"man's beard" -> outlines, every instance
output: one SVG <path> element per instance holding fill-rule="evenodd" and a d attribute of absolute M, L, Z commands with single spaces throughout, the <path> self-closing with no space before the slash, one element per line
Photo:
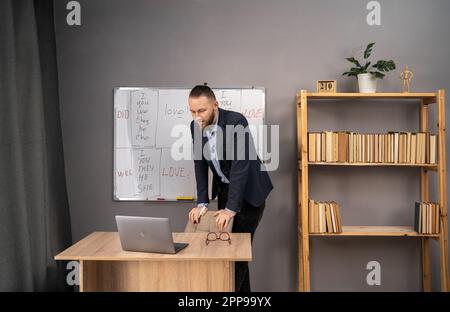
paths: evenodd
<path fill-rule="evenodd" d="M 207 121 L 200 121 L 200 117 L 196 118 L 196 121 L 200 128 L 203 129 L 210 125 L 214 122 L 215 116 L 215 111 L 214 109 L 211 115 Z"/>
<path fill-rule="evenodd" d="M 205 126 L 208 126 L 212 124 L 214 120 L 215 116 L 215 111 L 214 109 L 208 121 Z"/>

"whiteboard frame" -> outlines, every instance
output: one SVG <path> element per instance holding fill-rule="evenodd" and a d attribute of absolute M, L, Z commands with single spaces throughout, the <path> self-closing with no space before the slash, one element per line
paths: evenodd
<path fill-rule="evenodd" d="M 116 197 L 115 191 L 116 187 L 116 132 L 115 99 L 115 95 L 117 91 L 122 90 L 130 90 L 128 91 L 143 89 L 164 90 L 181 90 L 186 89 L 191 91 L 192 87 L 148 87 L 142 86 L 140 87 L 113 87 L 113 138 L 112 136 L 113 144 L 113 174 L 112 185 L 113 201 L 143 202 L 175 202 L 180 201 L 187 202 L 191 202 L 190 200 L 180 200 L 167 198 L 163 199 L 156 199 L 152 198 L 142 199 L 130 198 Z M 252 89 L 257 89 L 262 91 L 264 96 L 264 104 L 263 125 L 266 125 L 267 99 L 266 87 L 247 86 L 243 87 L 232 86 L 222 87 L 214 87 L 208 86 L 212 89 L 235 89 L 243 90 Z M 197 199 L 195 193 L 192 202 L 195 202 Z M 260 160 L 264 165 L 265 161 Z M 265 148 L 261 151 L 264 152 Z M 212 200 L 216 201 L 217 199 Z"/>

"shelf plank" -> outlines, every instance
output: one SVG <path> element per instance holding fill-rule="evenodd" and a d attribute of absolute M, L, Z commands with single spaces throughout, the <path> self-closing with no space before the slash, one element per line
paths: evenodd
<path fill-rule="evenodd" d="M 308 162 L 308 165 L 327 166 L 368 166 L 373 167 L 371 166 L 378 167 L 388 166 L 395 167 L 413 167 L 426 168 L 432 170 L 437 170 L 438 166 L 437 164 L 418 164 L 396 163 L 352 163 L 332 162 Z"/>
<path fill-rule="evenodd" d="M 436 102 L 437 94 L 433 92 L 425 93 L 320 93 L 310 92 L 306 94 L 308 99 L 425 99 L 432 100 L 426 102 L 432 103 Z"/>
<path fill-rule="evenodd" d="M 432 237 L 439 238 L 440 234 L 420 234 L 415 231 L 413 227 L 409 226 L 342 226 L 343 233 L 310 233 L 309 236 L 381 236 L 404 237 Z"/>

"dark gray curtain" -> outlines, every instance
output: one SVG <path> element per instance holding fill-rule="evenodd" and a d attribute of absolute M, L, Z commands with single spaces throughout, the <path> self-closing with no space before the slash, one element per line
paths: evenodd
<path fill-rule="evenodd" d="M 52 259 L 56 254 L 71 244 L 70 218 L 65 180 L 63 150 L 59 110 L 53 4 L 51 0 L 0 0 L 0 206 L 0 291 L 28 291 L 67 290 L 65 280 L 65 267 Z"/>

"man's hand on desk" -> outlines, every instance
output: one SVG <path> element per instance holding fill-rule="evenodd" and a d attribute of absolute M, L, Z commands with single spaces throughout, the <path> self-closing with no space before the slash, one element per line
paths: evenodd
<path fill-rule="evenodd" d="M 213 215 L 216 217 L 216 224 L 219 230 L 222 231 L 227 227 L 230 222 L 230 221 L 236 214 L 236 212 L 226 209 L 222 209 L 217 212 Z"/>
<path fill-rule="evenodd" d="M 209 209 L 205 206 L 205 207 L 193 207 L 189 213 L 189 220 L 193 223 L 197 223 L 200 221 L 200 217 L 204 215 L 207 211 Z"/>

